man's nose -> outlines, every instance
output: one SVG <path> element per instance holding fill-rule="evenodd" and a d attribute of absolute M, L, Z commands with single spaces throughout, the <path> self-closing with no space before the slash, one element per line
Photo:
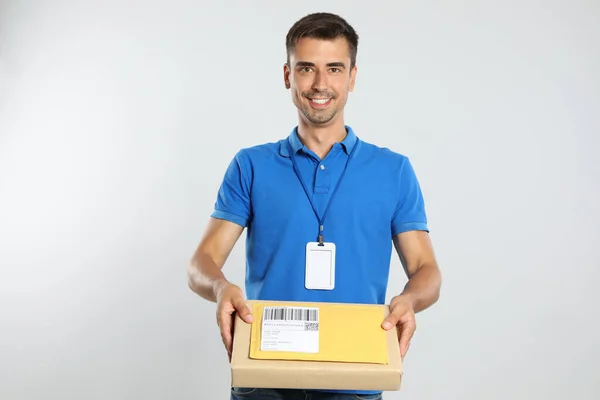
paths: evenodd
<path fill-rule="evenodd" d="M 319 72 L 315 74 L 315 76 L 312 87 L 314 90 L 321 91 L 325 91 L 327 88 L 327 77 L 322 73 Z"/>

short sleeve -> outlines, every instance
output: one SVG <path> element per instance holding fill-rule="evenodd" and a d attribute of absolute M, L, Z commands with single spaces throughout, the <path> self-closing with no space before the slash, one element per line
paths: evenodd
<path fill-rule="evenodd" d="M 232 160 L 227 168 L 222 182 L 218 191 L 213 213 L 211 215 L 213 218 L 224 219 L 242 226 L 246 228 L 251 218 L 250 186 L 251 188 L 251 173 L 250 164 L 245 154 L 240 150 Z"/>
<path fill-rule="evenodd" d="M 391 223 L 391 234 L 394 236 L 400 233 L 413 230 L 418 230 L 429 231 L 423 195 L 420 185 L 412 165 L 409 159 L 404 157 L 399 170 L 398 183 L 399 181 L 398 200 L 397 205 Z"/>

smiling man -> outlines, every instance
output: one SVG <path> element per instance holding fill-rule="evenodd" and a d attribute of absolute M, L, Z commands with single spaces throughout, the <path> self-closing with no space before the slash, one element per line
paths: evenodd
<path fill-rule="evenodd" d="M 298 112 L 298 122 L 285 139 L 240 150 L 229 165 L 218 193 L 214 209 L 203 237 L 192 258 L 189 269 L 189 287 L 205 299 L 217 303 L 217 321 L 226 350 L 231 356 L 232 340 L 232 316 L 235 311 L 248 323 L 254 320 L 244 299 L 361 303 L 384 304 L 386 296 L 392 249 L 397 252 L 408 278 L 407 285 L 391 300 L 391 315 L 381 324 L 384 329 L 399 329 L 401 357 L 405 356 L 416 327 L 415 314 L 436 303 L 440 293 L 441 276 L 430 241 L 423 196 L 416 176 L 408 157 L 362 140 L 344 120 L 344 109 L 349 95 L 354 89 L 357 72 L 356 59 L 359 35 L 342 17 L 327 13 L 315 13 L 302 18 L 291 27 L 286 38 L 288 58 L 283 68 L 284 83 Z M 380 399 L 382 393 L 231 388 L 231 399 Z M 244 229 L 247 229 L 245 297 L 241 287 L 225 278 L 222 268 Z M 321 248 L 329 250 L 330 257 L 324 260 L 312 255 Z"/>

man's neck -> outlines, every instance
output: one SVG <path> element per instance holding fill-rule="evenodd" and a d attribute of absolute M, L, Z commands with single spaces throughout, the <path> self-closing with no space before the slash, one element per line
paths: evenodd
<path fill-rule="evenodd" d="M 300 123 L 298 127 L 298 136 L 303 145 L 315 153 L 319 158 L 324 159 L 335 143 L 343 141 L 347 134 L 344 123 L 337 123 L 333 125 L 325 127 L 320 127 L 304 123 Z"/>

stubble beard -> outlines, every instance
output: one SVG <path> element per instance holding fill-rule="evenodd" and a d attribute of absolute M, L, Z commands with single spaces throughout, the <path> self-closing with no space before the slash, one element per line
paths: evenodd
<path fill-rule="evenodd" d="M 336 114 L 336 110 L 329 110 L 325 111 L 313 110 L 308 106 L 303 108 L 303 113 L 307 120 L 315 124 L 324 124 L 330 122 L 334 118 Z"/>
<path fill-rule="evenodd" d="M 329 109 L 324 109 L 320 110 L 312 108 L 310 104 L 308 104 L 301 102 L 301 109 L 303 114 L 307 120 L 314 124 L 325 124 L 331 121 L 336 116 L 337 112 L 337 108 L 331 107 L 335 104 L 331 104 Z M 331 97 L 333 102 L 338 97 L 331 93 L 326 94 Z M 309 102 L 311 101 L 306 97 L 310 97 L 315 94 L 311 92 L 310 96 L 302 96 Z"/>

